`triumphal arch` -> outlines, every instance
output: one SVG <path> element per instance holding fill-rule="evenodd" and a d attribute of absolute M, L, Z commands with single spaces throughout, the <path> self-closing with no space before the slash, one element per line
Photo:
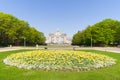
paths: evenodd
<path fill-rule="evenodd" d="M 72 41 L 72 39 L 68 38 L 67 39 L 67 35 L 62 33 L 58 30 L 54 33 L 49 34 L 49 35 L 46 40 L 46 43 L 49 45 L 71 45 Z"/>

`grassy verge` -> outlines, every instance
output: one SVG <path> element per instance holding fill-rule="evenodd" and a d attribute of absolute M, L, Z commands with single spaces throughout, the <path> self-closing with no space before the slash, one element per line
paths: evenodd
<path fill-rule="evenodd" d="M 94 70 L 83 72 L 60 72 L 48 71 L 50 72 L 43 71 L 37 70 L 39 71 L 34 70 L 31 70 L 19 69 L 15 67 L 11 67 L 4 64 L 2 61 L 5 57 L 13 53 L 21 52 L 24 51 L 28 51 L 26 50 L 17 50 L 15 51 L 10 51 L 4 52 L 0 52 L 0 80 L 120 80 L 120 54 L 108 52 L 101 51 L 89 50 L 85 50 L 83 51 L 91 52 L 95 52 L 95 53 L 107 55 L 116 59 L 117 59 L 117 64 L 109 68 L 105 68 L 98 70 Z"/>

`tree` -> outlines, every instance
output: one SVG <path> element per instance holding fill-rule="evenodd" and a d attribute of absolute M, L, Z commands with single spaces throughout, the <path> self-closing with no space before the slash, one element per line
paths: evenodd
<path fill-rule="evenodd" d="M 28 32 L 26 36 L 27 36 L 27 41 L 32 44 L 45 44 L 45 37 L 43 33 L 38 31 L 33 27 L 30 27 L 29 29 L 29 33 Z M 32 35 L 27 35 L 29 34 L 31 34 Z"/>
<path fill-rule="evenodd" d="M 24 21 L 25 20 L 20 20 L 17 18 L 9 14 L 1 13 L 0 14 L 0 45 L 5 46 L 6 46 L 10 44 L 19 45 L 23 45 L 23 41 L 26 37 L 26 40 L 28 44 L 29 45 L 37 43 L 40 44 L 44 44 L 45 42 L 45 37 L 43 33 L 39 31 L 36 30 L 36 29 L 29 26 L 28 22 Z"/>
<path fill-rule="evenodd" d="M 80 39 L 81 41 L 80 36 L 81 36 L 81 32 L 78 31 L 77 33 L 73 35 L 72 44 L 75 45 L 79 45 L 80 43 Z"/>
<path fill-rule="evenodd" d="M 0 13 L 0 35 L 1 37 L 0 37 L 0 43 L 1 45 L 5 45 L 11 42 L 9 35 L 10 32 L 12 33 L 12 31 L 9 30 L 13 27 L 14 22 L 16 22 L 18 19 L 13 16 L 9 14 Z M 10 32 L 9 32 L 10 31 Z"/>
<path fill-rule="evenodd" d="M 114 45 L 116 42 L 117 44 L 120 43 L 120 22 L 116 20 L 108 19 L 106 19 L 93 25 L 92 26 L 88 26 L 85 30 L 81 31 L 79 32 L 81 33 L 77 33 L 73 36 L 73 40 L 72 42 L 77 45 L 83 44 L 88 45 L 92 44 L 91 43 L 91 39 L 92 37 L 92 42 L 93 44 L 99 46 L 97 45 L 101 46 L 102 44 L 102 46 L 106 45 L 110 45 L 110 44 Z"/>
<path fill-rule="evenodd" d="M 118 26 L 118 24 L 119 22 L 115 20 L 110 19 L 106 19 L 98 23 L 96 23 L 96 24 L 92 26 L 92 34 L 94 43 L 99 44 L 103 44 L 107 45 L 115 41 L 115 36 L 116 30 Z"/>

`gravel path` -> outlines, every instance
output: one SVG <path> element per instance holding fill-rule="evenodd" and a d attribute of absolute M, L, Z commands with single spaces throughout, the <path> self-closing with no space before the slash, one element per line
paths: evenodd
<path fill-rule="evenodd" d="M 114 47 L 91 47 L 93 48 L 89 47 L 78 47 L 74 49 L 78 50 L 98 50 L 111 52 L 120 53 L 120 48 Z M 37 49 L 34 47 L 10 47 L 12 48 L 8 47 L 3 47 L 5 48 L 0 48 L 0 52 L 7 51 L 17 50 L 26 49 Z M 48 48 L 51 49 L 61 49 L 63 48 Z M 64 48 L 62 49 L 73 49 L 72 47 L 70 48 L 66 48 L 68 47 Z M 43 48 L 38 48 L 41 49 L 45 49 Z"/>
<path fill-rule="evenodd" d="M 12 47 L 14 48 L 7 47 L 3 47 L 5 48 L 0 48 L 0 52 L 9 51 L 16 50 L 20 50 L 22 48 L 18 47 Z"/>
<path fill-rule="evenodd" d="M 85 49 L 90 50 L 95 50 L 106 51 L 111 52 L 120 53 L 120 48 L 114 47 L 94 47 L 90 48 L 92 47 L 86 48 L 87 47 L 83 48 L 77 48 L 81 50 L 87 50 Z"/>

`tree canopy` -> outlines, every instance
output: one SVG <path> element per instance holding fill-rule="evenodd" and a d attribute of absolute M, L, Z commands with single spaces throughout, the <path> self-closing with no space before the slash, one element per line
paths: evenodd
<path fill-rule="evenodd" d="M 29 23 L 23 20 L 21 20 L 17 18 L 10 14 L 5 14 L 7 13 L 0 12 L 0 46 L 6 46 L 10 44 L 17 45 L 23 45 L 24 41 L 24 39 L 26 39 L 26 43 L 29 45 L 38 44 L 44 44 L 45 42 L 45 37 L 43 33 L 37 30 L 33 27 L 30 26 Z"/>
<path fill-rule="evenodd" d="M 120 40 L 120 22 L 116 20 L 110 19 L 106 19 L 102 21 L 95 24 L 91 26 L 89 26 L 84 30 L 78 32 L 73 36 L 73 40 L 72 43 L 76 45 L 84 44 L 87 45 L 91 45 L 91 41 L 93 45 L 94 43 L 94 46 L 109 45 L 114 45 L 119 44 Z M 76 39 L 77 37 L 77 41 Z M 84 37 L 81 37 L 82 36 Z"/>

